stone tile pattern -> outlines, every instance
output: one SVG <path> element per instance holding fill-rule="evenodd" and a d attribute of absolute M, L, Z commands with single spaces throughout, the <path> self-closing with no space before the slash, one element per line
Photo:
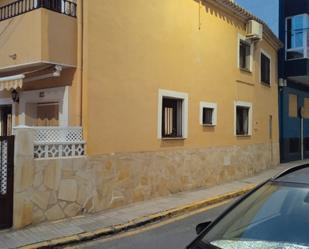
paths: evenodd
<path fill-rule="evenodd" d="M 156 152 L 134 153 L 129 153 L 65 159 L 33 160 L 33 152 L 15 155 L 15 185 L 14 208 L 14 228 L 21 228 L 31 224 L 36 224 L 48 221 L 52 221 L 75 216 L 85 213 L 92 213 L 123 206 L 133 203 L 184 191 L 213 186 L 221 183 L 242 178 L 248 176 L 252 176 L 261 171 L 279 164 L 279 144 L 257 144 L 255 145 L 222 147 L 218 148 L 174 150 Z M 17 146 L 27 146 L 28 137 L 22 134 L 21 139 L 17 136 Z"/>

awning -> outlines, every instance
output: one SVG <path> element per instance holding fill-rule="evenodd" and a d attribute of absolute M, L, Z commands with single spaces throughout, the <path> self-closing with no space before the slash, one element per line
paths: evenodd
<path fill-rule="evenodd" d="M 22 88 L 23 84 L 23 80 L 25 77 L 25 75 L 24 74 L 21 74 L 17 75 L 5 77 L 0 78 L 0 91 L 6 90 L 10 90 L 20 88 Z"/>

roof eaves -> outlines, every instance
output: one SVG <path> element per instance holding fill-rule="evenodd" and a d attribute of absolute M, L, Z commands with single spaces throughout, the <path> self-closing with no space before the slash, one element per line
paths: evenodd
<path fill-rule="evenodd" d="M 247 22 L 250 20 L 254 20 L 262 24 L 264 28 L 262 33 L 264 33 L 266 38 L 268 38 L 277 49 L 283 48 L 283 44 L 264 21 L 249 12 L 248 11 L 237 4 L 229 0 L 203 0 L 215 3 L 216 3 L 227 10 L 231 12 L 245 22 Z"/>

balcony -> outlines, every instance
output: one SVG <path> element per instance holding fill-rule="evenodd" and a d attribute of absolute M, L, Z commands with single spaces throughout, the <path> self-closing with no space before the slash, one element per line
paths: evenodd
<path fill-rule="evenodd" d="M 67 0 L 18 0 L 7 5 L 0 7 L 0 73 L 4 73 L 16 70 L 47 64 L 57 64 L 72 67 L 76 67 L 77 46 L 77 22 L 76 17 L 77 11 L 77 7 L 75 3 Z"/>

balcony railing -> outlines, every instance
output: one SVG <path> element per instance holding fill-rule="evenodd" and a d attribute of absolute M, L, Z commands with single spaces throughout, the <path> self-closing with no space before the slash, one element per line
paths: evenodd
<path fill-rule="evenodd" d="M 60 158 L 67 157 L 76 157 L 85 155 L 85 149 L 84 151 L 85 142 L 83 139 L 83 132 L 82 127 L 33 127 L 34 133 L 34 158 L 37 159 Z"/>
<path fill-rule="evenodd" d="M 36 9 L 43 8 L 73 17 L 76 17 L 77 13 L 77 4 L 74 2 L 67 0 L 18 0 L 14 2 L 1 7 L 0 8 L 0 21 L 1 21 L 18 16 Z"/>

